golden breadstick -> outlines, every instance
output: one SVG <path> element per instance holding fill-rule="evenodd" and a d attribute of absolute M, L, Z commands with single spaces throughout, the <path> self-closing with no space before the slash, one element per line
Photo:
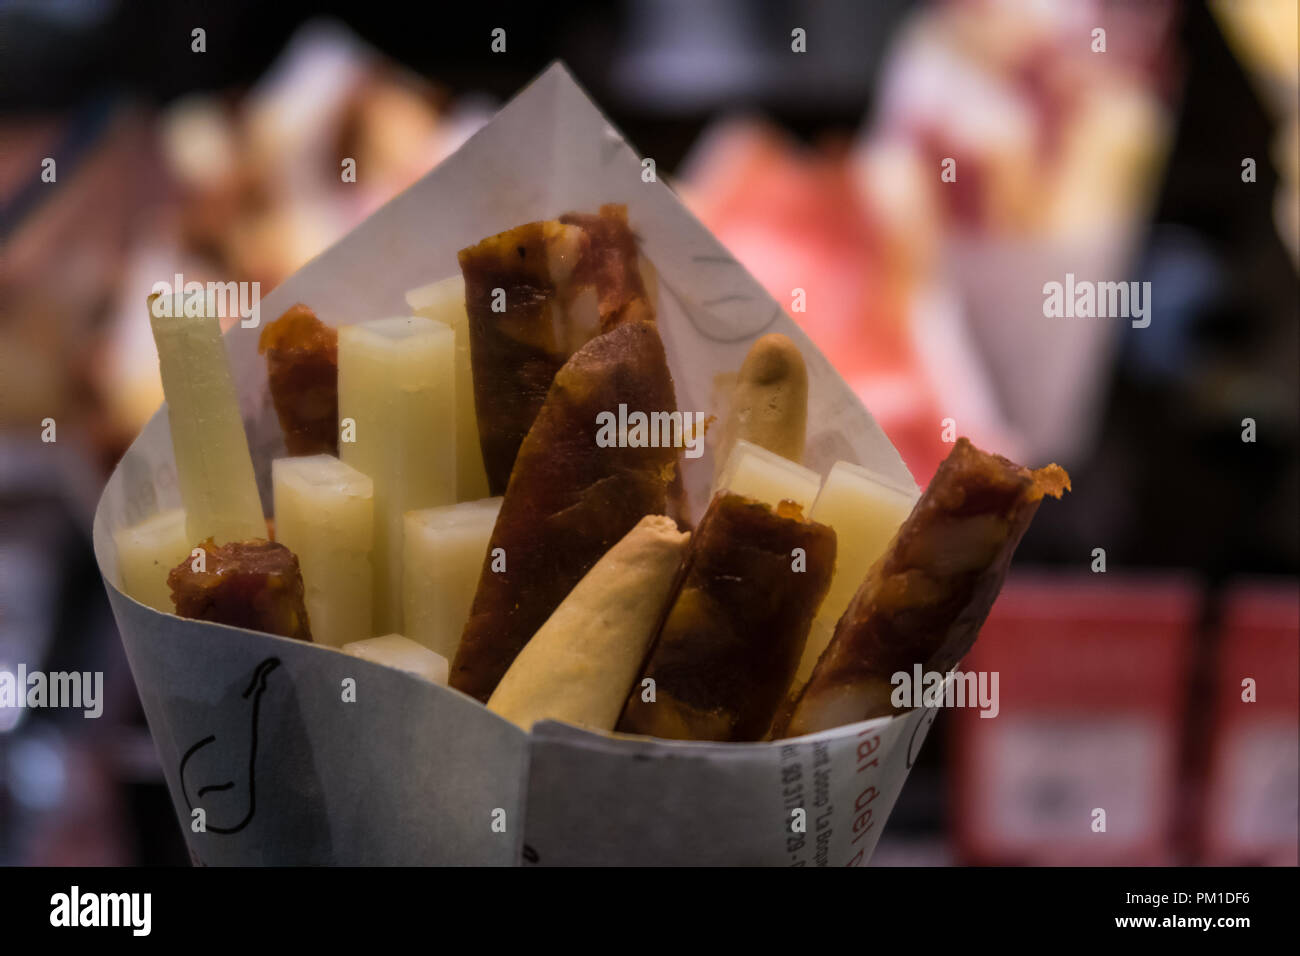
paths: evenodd
<path fill-rule="evenodd" d="M 807 370 L 801 353 L 789 338 L 779 332 L 761 336 L 751 348 L 740 369 L 729 412 L 715 456 L 715 473 L 720 472 L 736 442 L 747 440 L 796 463 L 802 462 L 806 430 L 808 383 Z"/>
<path fill-rule="evenodd" d="M 528 730 L 536 720 L 555 719 L 603 731 L 613 729 L 656 632 L 679 571 L 689 535 L 678 531 L 673 520 L 665 516 L 647 515 L 594 565 L 522 650 L 488 701 L 488 708 Z"/>

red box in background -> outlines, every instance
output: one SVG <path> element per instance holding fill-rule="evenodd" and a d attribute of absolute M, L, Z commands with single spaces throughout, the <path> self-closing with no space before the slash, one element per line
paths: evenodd
<path fill-rule="evenodd" d="M 989 719 L 973 708 L 958 708 L 953 720 L 955 837 L 958 860 L 965 863 L 1064 865 L 1151 865 L 1171 862 L 1171 832 L 1176 816 L 1180 738 L 1193 633 L 1200 610 L 1199 591 L 1189 578 L 1121 577 L 1111 573 L 1081 576 L 1014 575 L 1006 585 L 962 670 L 998 672 L 998 715 Z M 1105 811 L 1105 832 L 1094 831 L 1097 809 Z"/>
<path fill-rule="evenodd" d="M 1300 773 L 1300 586 L 1292 581 L 1242 583 L 1231 588 L 1224 597 L 1222 621 L 1212 676 L 1213 727 L 1199 830 L 1205 863 L 1221 865 L 1267 864 L 1297 866 L 1300 804 L 1297 778 Z M 1243 699 L 1246 678 L 1254 680 L 1253 703 Z"/>

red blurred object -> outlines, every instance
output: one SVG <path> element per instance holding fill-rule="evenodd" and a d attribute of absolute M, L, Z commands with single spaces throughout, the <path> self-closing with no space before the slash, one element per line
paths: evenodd
<path fill-rule="evenodd" d="M 906 269 L 893 263 L 891 246 L 860 197 L 846 150 L 834 147 L 818 151 L 800 150 L 767 126 L 735 122 L 713 132 L 698 151 L 700 157 L 686 176 L 685 196 L 696 215 L 803 328 L 869 408 L 923 487 L 951 447 L 941 440 L 941 412 L 908 326 L 910 295 Z M 797 289 L 803 290 L 807 311 L 793 311 Z"/>
<path fill-rule="evenodd" d="M 1200 827 L 1205 863 L 1224 865 L 1298 865 L 1298 775 L 1300 768 L 1300 591 L 1294 581 L 1284 583 L 1255 582 L 1236 586 L 1225 598 L 1222 632 L 1212 680 L 1214 720 L 1203 810 Z M 1244 700 L 1246 678 L 1253 679 L 1253 701 Z"/>
<path fill-rule="evenodd" d="M 1057 577 L 1018 575 L 1007 583 L 963 669 L 999 672 L 999 711 L 994 719 L 982 718 L 976 708 L 959 709 L 954 716 L 955 771 L 953 780 L 957 851 L 962 862 L 984 864 L 1077 865 L 1151 865 L 1171 863 L 1171 834 L 1175 819 L 1180 738 L 1192 635 L 1199 603 L 1195 586 L 1181 578 L 1123 578 L 1099 574 Z M 1096 830 L 1097 810 L 1105 810 L 1105 832 Z"/>

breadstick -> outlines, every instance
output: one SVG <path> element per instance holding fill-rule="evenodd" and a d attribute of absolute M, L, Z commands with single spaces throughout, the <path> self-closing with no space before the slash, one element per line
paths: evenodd
<path fill-rule="evenodd" d="M 751 348 L 740 369 L 729 411 L 715 456 L 715 475 L 719 475 L 737 440 L 749 441 L 795 463 L 801 463 L 805 445 L 808 386 L 807 370 L 801 352 L 786 335 L 771 332 L 759 338 Z"/>
<path fill-rule="evenodd" d="M 528 731 L 536 720 L 555 719 L 599 730 L 612 730 L 653 639 L 677 578 L 689 535 L 678 531 L 672 518 L 647 515 L 586 574 L 519 654 L 488 701 L 489 708 Z"/>

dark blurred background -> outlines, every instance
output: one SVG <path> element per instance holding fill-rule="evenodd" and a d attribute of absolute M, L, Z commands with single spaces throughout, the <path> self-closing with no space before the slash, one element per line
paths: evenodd
<path fill-rule="evenodd" d="M 1296 863 L 1300 509 L 1300 307 L 1297 294 L 1297 9 L 1294 1 L 1016 0 L 753 2 L 672 0 L 440 10 L 431 5 L 13 0 L 0 8 L 0 216 L 4 236 L 0 320 L 0 668 L 104 670 L 109 700 L 99 721 L 59 711 L 0 710 L 0 863 L 185 863 L 187 858 L 90 549 L 90 515 L 112 466 L 162 399 L 143 301 L 153 281 L 176 272 L 275 284 L 447 155 L 553 59 L 562 58 L 618 127 L 780 302 L 797 286 L 809 290 L 810 311 L 795 315 L 867 403 L 923 485 L 945 452 L 941 422 L 1021 461 L 1066 465 L 1075 489 L 1059 506 L 1042 508 L 974 657 L 1003 675 L 1001 720 L 943 713 L 883 836 L 875 863 Z M 1151 325 L 1137 329 L 1124 319 L 1044 319 L 1042 284 L 1077 277 L 1152 282 Z M 1100 851 L 1078 829 L 1079 808 L 1110 807 L 1115 831 Z M 339 185 L 338 157 L 358 157 L 358 184 Z M 1262 682 L 1257 705 L 1240 702 L 1242 676 Z M 506 53 L 489 51 L 494 27 L 506 29 Z M 793 28 L 806 30 L 806 53 L 791 50 Z M 42 182 L 44 158 L 57 160 L 57 181 Z M 57 421 L 57 442 L 41 441 L 45 418 Z M 956 182 L 938 176 L 944 159 L 956 159 Z M 193 52 L 193 29 L 204 29 L 205 52 Z"/>

